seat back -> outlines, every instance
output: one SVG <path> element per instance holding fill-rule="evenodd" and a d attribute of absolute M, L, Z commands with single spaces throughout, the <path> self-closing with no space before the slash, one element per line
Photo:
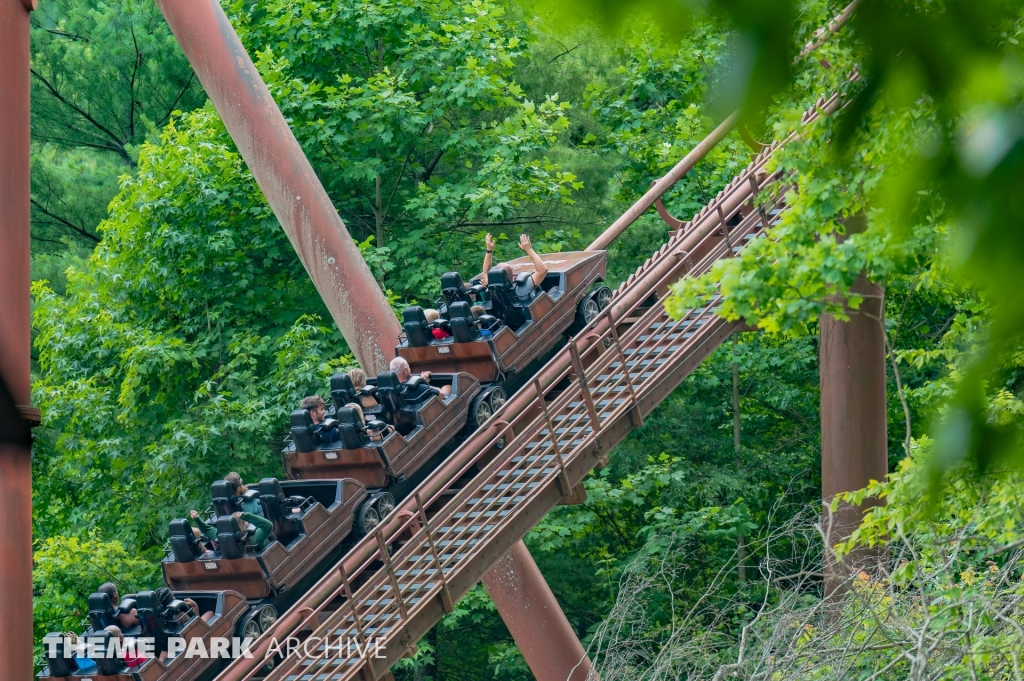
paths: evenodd
<path fill-rule="evenodd" d="M 347 373 L 338 372 L 331 376 L 330 382 L 332 402 L 337 410 L 347 403 L 356 401 L 356 392 L 350 378 Z"/>
<path fill-rule="evenodd" d="M 415 413 L 409 406 L 404 398 L 405 386 L 399 382 L 396 373 L 389 371 L 383 371 L 378 376 L 378 395 L 383 406 L 385 419 L 400 433 L 404 435 L 412 431 L 415 427 Z"/>
<path fill-rule="evenodd" d="M 312 430 L 314 425 L 308 410 L 304 409 L 293 410 L 290 416 L 290 433 L 297 452 L 311 452 L 315 450 L 316 446 L 313 437 Z"/>
<path fill-rule="evenodd" d="M 115 608 L 106 594 L 101 592 L 92 593 L 88 598 L 88 606 L 89 610 L 88 617 L 94 631 L 101 631 L 107 626 L 115 623 Z"/>
<path fill-rule="evenodd" d="M 514 304 L 516 298 L 513 284 L 507 271 L 501 267 L 493 267 L 488 273 L 488 292 L 491 299 L 491 312 L 506 323 L 511 329 L 516 329 L 526 321 L 526 317 L 522 309 Z"/>
<path fill-rule="evenodd" d="M 444 296 L 446 303 L 450 306 L 452 303 L 460 301 L 468 301 L 468 296 L 463 282 L 458 272 L 450 272 L 442 275 L 441 280 L 442 295 Z"/>
<path fill-rule="evenodd" d="M 394 371 L 385 370 L 378 374 L 377 382 L 378 388 L 376 398 L 382 408 L 381 416 L 384 420 L 392 425 L 395 425 L 395 414 L 400 408 L 398 391 L 401 385 Z"/>
<path fill-rule="evenodd" d="M 539 287 L 533 286 L 532 279 L 533 273 L 523 272 L 516 276 L 515 283 L 515 304 L 524 305 L 528 305 L 530 301 L 534 299 L 539 291 Z M 526 294 L 519 294 L 523 291 L 530 292 Z"/>
<path fill-rule="evenodd" d="M 184 519 L 175 519 L 170 522 L 169 529 L 169 540 L 175 561 L 179 563 L 185 563 L 192 562 L 203 555 L 205 551 L 196 537 L 189 522 Z"/>
<path fill-rule="evenodd" d="M 230 560 L 244 557 L 247 543 L 237 518 L 230 515 L 222 515 L 216 520 L 217 540 L 223 557 Z"/>
<path fill-rule="evenodd" d="M 65 657 L 64 634 L 60 632 L 51 632 L 46 635 L 43 640 L 48 669 L 51 677 L 67 677 L 79 671 L 75 658 L 71 656 L 71 651 L 67 651 L 67 657 Z"/>
<path fill-rule="evenodd" d="M 137 596 L 137 614 L 143 636 L 155 639 L 155 650 L 157 654 L 167 649 L 167 641 L 168 635 L 161 620 L 164 606 L 156 591 L 142 591 Z"/>
<path fill-rule="evenodd" d="M 459 301 L 453 303 L 449 306 L 450 322 L 451 329 L 455 342 L 460 343 L 471 342 L 477 339 L 475 322 L 472 316 L 470 305 L 466 302 Z"/>
<path fill-rule="evenodd" d="M 273 523 L 274 527 L 273 533 L 277 540 L 286 546 L 302 533 L 303 529 L 300 521 L 291 517 L 290 506 L 279 481 L 275 478 L 265 478 L 260 480 L 258 487 L 261 501 L 267 513 L 267 519 Z"/>
<path fill-rule="evenodd" d="M 211 493 L 213 505 L 217 515 L 229 515 L 235 511 L 238 503 L 238 499 L 235 494 L 235 488 L 233 484 L 225 480 L 217 480 L 211 486 Z"/>
<path fill-rule="evenodd" d="M 342 447 L 347 450 L 360 449 L 368 444 L 368 439 L 363 422 L 354 408 L 350 407 L 340 407 L 336 413 L 336 418 L 338 422 L 338 429 L 341 440 Z"/>
<path fill-rule="evenodd" d="M 102 631 L 86 637 L 89 644 L 97 640 L 101 641 L 101 647 L 105 654 L 93 659 L 98 669 L 99 675 L 108 676 L 113 676 L 119 674 L 121 670 L 121 662 L 115 657 L 106 655 L 107 651 L 110 651 L 110 640 L 115 637 L 112 632 Z"/>
<path fill-rule="evenodd" d="M 405 308 L 403 315 L 403 326 L 406 336 L 408 347 L 422 347 L 428 345 L 433 338 L 430 327 L 426 320 L 423 309 L 419 306 L 413 305 Z"/>

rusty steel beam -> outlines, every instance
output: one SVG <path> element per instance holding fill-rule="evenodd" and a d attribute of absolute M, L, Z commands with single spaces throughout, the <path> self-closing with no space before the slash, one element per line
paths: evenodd
<path fill-rule="evenodd" d="M 820 320 L 820 342 L 819 346 L 823 517 L 822 525 L 828 547 L 846 540 L 859 524 L 865 510 L 881 502 L 869 499 L 859 508 L 842 502 L 833 514 L 828 506 L 837 494 L 862 489 L 872 480 L 883 480 L 888 473 L 885 333 L 883 329 L 884 289 L 860 277 L 851 290 L 865 297 L 859 310 L 848 310 L 849 321 L 841 321 L 830 315 L 823 315 Z M 842 564 L 837 564 L 828 550 L 826 570 L 826 593 L 831 594 L 842 588 L 852 571 L 871 568 L 880 556 L 879 551 L 861 551 L 846 558 Z"/>
<path fill-rule="evenodd" d="M 0 521 L 0 634 L 0 679 L 30 679 L 33 673 L 32 598 L 32 510 L 30 437 L 20 415 L 30 411 L 30 81 L 29 14 L 36 6 L 34 0 L 0 0 L 0 109 L 0 376 L 3 382 L 3 413 L 0 417 Z"/>
<path fill-rule="evenodd" d="M 591 669 L 591 662 L 524 542 L 520 540 L 484 574 L 482 581 L 487 592 L 497 608 L 537 681 L 586 681 Z"/>
<path fill-rule="evenodd" d="M 218 2 L 214 0 L 156 0 L 161 11 L 302 262 L 356 358 L 368 372 L 377 373 L 394 357 L 394 348 L 401 326 L 323 187 Z"/>
<path fill-rule="evenodd" d="M 665 175 L 653 183 L 650 189 L 622 215 L 588 246 L 586 250 L 604 250 L 649 208 L 659 202 L 665 193 L 702 159 L 737 125 L 740 112 L 736 111 L 729 116 Z M 815 33 L 815 39 L 808 43 L 796 58 L 794 64 L 816 51 L 850 19 L 860 0 L 852 0 L 828 25 Z M 658 206 L 659 213 L 663 213 L 663 219 L 667 214 L 662 206 Z M 676 227 L 673 222 L 665 218 L 671 227 Z"/>
<path fill-rule="evenodd" d="M 736 125 L 738 118 L 738 112 L 734 112 L 692 150 L 664 176 L 653 183 L 650 189 L 635 203 L 587 247 L 587 251 L 604 250 L 663 195 L 669 189 L 690 170 L 728 134 Z"/>

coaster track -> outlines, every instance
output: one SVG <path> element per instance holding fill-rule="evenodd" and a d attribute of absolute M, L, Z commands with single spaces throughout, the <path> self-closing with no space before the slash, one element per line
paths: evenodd
<path fill-rule="evenodd" d="M 768 147 L 689 222 L 671 234 L 667 242 L 618 288 L 605 311 L 559 351 L 545 367 L 439 467 L 370 535 L 364 538 L 253 645 L 253 658 L 236 658 L 218 677 L 218 681 L 241 681 L 264 676 L 274 681 L 344 681 L 350 679 L 379 679 L 471 589 L 489 568 L 575 488 L 591 470 L 604 464 L 611 449 L 642 422 L 708 355 L 743 325 L 715 316 L 715 299 L 673 321 L 663 307 L 668 287 L 685 276 L 703 275 L 720 259 L 734 256 L 748 241 L 762 235 L 768 224 L 777 224 L 789 187 L 778 173 L 765 170 L 771 155 L 798 133 Z M 274 642 L 301 635 L 311 643 L 293 650 L 267 674 L 263 658 Z M 352 656 L 339 651 L 338 638 L 366 647 L 371 640 L 381 642 L 381 658 Z M 839 96 L 819 100 L 803 119 L 805 125 L 839 107 Z M 672 224 L 659 199 L 656 208 Z"/>

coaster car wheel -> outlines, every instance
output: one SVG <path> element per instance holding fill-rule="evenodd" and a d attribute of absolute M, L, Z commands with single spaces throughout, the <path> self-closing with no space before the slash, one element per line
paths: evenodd
<path fill-rule="evenodd" d="M 361 504 L 356 516 L 356 520 L 354 530 L 360 537 L 370 534 L 381 523 L 381 518 L 376 506 L 377 499 L 368 499 Z"/>
<path fill-rule="evenodd" d="M 489 391 L 483 391 L 473 399 L 470 406 L 469 425 L 471 430 L 476 430 L 492 416 L 494 411 L 489 400 L 490 395 Z"/>

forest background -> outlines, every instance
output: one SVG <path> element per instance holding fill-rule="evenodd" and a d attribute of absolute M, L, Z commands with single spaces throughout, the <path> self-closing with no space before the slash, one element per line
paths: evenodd
<path fill-rule="evenodd" d="M 665 197 L 672 214 L 688 217 L 711 199 L 766 141 L 786 135 L 818 96 L 840 91 L 853 105 L 805 130 L 776 161 L 797 188 L 782 223 L 733 262 L 677 288 L 672 304 L 681 309 L 717 289 L 724 294 L 723 314 L 760 325 L 717 351 L 586 481 L 587 503 L 555 509 L 526 540 L 573 626 L 609 678 L 654 678 L 668 670 L 711 678 L 760 658 L 769 666 L 787 659 L 787 678 L 842 678 L 851 667 L 899 679 L 948 653 L 951 679 L 964 669 L 1012 679 L 1023 644 L 1017 609 L 1022 514 L 1017 467 L 1021 413 L 1020 284 L 1022 123 L 1021 9 L 1010 3 L 871 3 L 807 59 L 797 55 L 843 6 L 829 1 L 719 3 L 672 14 L 656 3 L 452 1 L 235 0 L 224 7 L 393 306 L 434 299 L 442 271 L 477 272 L 486 231 L 499 237 L 498 257 L 516 257 L 516 235 L 527 231 L 541 252 L 582 248 L 738 105 L 744 122 Z M 208 506 L 209 483 L 233 469 L 249 480 L 282 473 L 280 454 L 289 412 L 303 395 L 326 392 L 329 374 L 354 365 L 350 353 L 153 3 L 124 0 L 44 1 L 32 18 L 33 398 L 45 414 L 34 448 L 35 634 L 82 628 L 86 596 L 102 581 L 117 580 L 123 593 L 156 586 L 168 520 Z M 820 502 L 817 318 L 835 307 L 861 272 L 886 286 L 891 479 L 870 491 L 888 498 L 854 540 L 872 544 L 898 537 L 891 570 L 830 630 L 816 621 L 823 547 L 812 528 Z M 402 679 L 530 679 L 529 671 L 485 593 L 478 586 L 399 666 Z M 609 251 L 609 283 L 615 286 L 664 241 L 668 227 L 652 214 L 640 219 Z M 773 611 L 803 636 L 752 651 L 751 639 Z M 837 656 L 832 644 L 881 619 L 885 621 Z M 965 604 L 1000 613 L 962 627 Z M 924 630 L 939 646 L 892 644 Z M 868 229 L 838 240 L 848 219 L 861 216 Z M 960 616 L 937 618 L 934 603 L 956 601 Z M 798 564 L 800 579 L 779 580 L 776 566 Z M 909 605 L 895 596 L 910 585 L 923 595 Z M 1007 580 L 977 579 L 994 568 Z"/>

